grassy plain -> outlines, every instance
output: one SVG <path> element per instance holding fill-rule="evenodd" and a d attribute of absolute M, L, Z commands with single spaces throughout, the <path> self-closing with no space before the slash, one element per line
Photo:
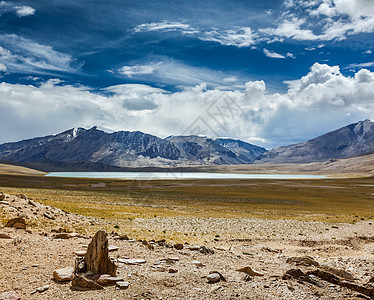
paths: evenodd
<path fill-rule="evenodd" d="M 354 178 L 299 180 L 154 180 L 147 181 L 129 180 L 59 178 L 38 176 L 0 175 L 0 191 L 12 194 L 24 193 L 41 203 L 54 206 L 73 213 L 115 220 L 131 220 L 135 218 L 182 217 L 251 218 L 289 219 L 308 221 L 339 222 L 354 223 L 362 219 L 374 218 L 374 178 Z"/>

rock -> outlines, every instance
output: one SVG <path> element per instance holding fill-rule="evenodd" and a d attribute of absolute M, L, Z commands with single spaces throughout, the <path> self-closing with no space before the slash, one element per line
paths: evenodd
<path fill-rule="evenodd" d="M 99 284 L 104 286 L 111 285 L 113 285 L 117 283 L 115 282 L 122 281 L 123 281 L 123 278 L 119 277 L 114 277 L 108 274 L 102 274 L 104 275 L 100 275 L 100 277 L 95 281 Z"/>
<path fill-rule="evenodd" d="M 146 260 L 140 259 L 117 259 L 117 262 L 126 264 L 131 265 L 135 265 L 142 264 L 146 263 Z"/>
<path fill-rule="evenodd" d="M 166 257 L 166 261 L 171 262 L 175 262 L 181 260 L 177 257 L 168 257 L 167 259 Z"/>
<path fill-rule="evenodd" d="M 298 267 L 299 265 L 310 266 L 319 266 L 319 263 L 312 258 L 313 257 L 307 256 L 303 256 L 305 257 L 291 257 L 287 259 L 286 263 L 295 263 Z"/>
<path fill-rule="evenodd" d="M 117 282 L 116 283 L 116 287 L 119 289 L 126 289 L 128 288 L 130 284 L 129 282 L 119 281 Z"/>
<path fill-rule="evenodd" d="M 76 267 L 78 272 L 84 272 L 87 270 L 86 261 L 85 263 L 85 258 L 83 257 L 78 257 L 76 263 Z"/>
<path fill-rule="evenodd" d="M 119 238 L 119 240 L 129 240 L 128 236 L 125 234 L 124 235 L 120 235 Z"/>
<path fill-rule="evenodd" d="M 240 269 L 237 269 L 236 271 L 245 273 L 246 274 L 250 276 L 264 276 L 264 274 L 254 271 L 251 267 L 247 266 L 248 267 L 244 267 Z"/>
<path fill-rule="evenodd" d="M 213 283 L 218 282 L 220 281 L 221 277 L 219 273 L 213 273 L 211 274 L 210 274 L 206 277 L 209 283 Z"/>
<path fill-rule="evenodd" d="M 86 252 L 87 251 L 81 250 L 83 251 L 77 251 L 76 250 L 75 255 L 80 256 L 80 257 L 85 256 Z"/>
<path fill-rule="evenodd" d="M 12 237 L 7 234 L 3 233 L 0 233 L 0 239 L 12 239 Z"/>
<path fill-rule="evenodd" d="M 27 200 L 27 196 L 24 194 L 19 194 L 18 197 L 24 200 Z"/>
<path fill-rule="evenodd" d="M 318 283 L 307 274 L 306 274 L 299 269 L 290 269 L 289 271 L 288 269 L 282 277 L 283 280 L 296 279 L 300 281 L 304 281 L 318 286 Z"/>
<path fill-rule="evenodd" d="M 178 269 L 173 268 L 169 268 L 168 271 L 170 273 L 177 273 L 178 271 Z"/>
<path fill-rule="evenodd" d="M 0 294 L 0 300 L 19 300 L 22 298 L 14 291 L 8 291 L 10 292 L 5 292 Z"/>
<path fill-rule="evenodd" d="M 0 194 L 0 201 L 2 201 L 6 198 L 5 194 Z"/>
<path fill-rule="evenodd" d="M 69 239 L 73 236 L 69 233 L 56 233 L 52 235 L 52 238 L 55 239 Z"/>
<path fill-rule="evenodd" d="M 17 217 L 17 218 L 10 219 L 6 224 L 5 227 L 12 227 L 16 229 L 26 229 L 26 226 L 25 219 L 21 217 Z"/>
<path fill-rule="evenodd" d="M 178 243 L 174 245 L 174 248 L 178 250 L 183 250 L 184 246 L 182 245 L 184 244 Z"/>
<path fill-rule="evenodd" d="M 108 249 L 109 252 L 113 252 L 118 250 L 120 248 L 116 246 L 109 246 Z"/>
<path fill-rule="evenodd" d="M 56 281 L 61 282 L 71 281 L 74 276 L 74 268 L 72 267 L 68 267 L 64 268 L 58 269 L 53 272 L 53 277 Z"/>
<path fill-rule="evenodd" d="M 75 290 L 103 290 L 104 288 L 102 286 L 95 282 L 91 280 L 79 275 L 75 275 L 72 280 L 72 289 Z"/>
<path fill-rule="evenodd" d="M 195 260 L 196 261 L 192 261 L 191 264 L 195 265 L 197 267 L 203 267 L 204 265 L 204 264 L 200 262 Z"/>
<path fill-rule="evenodd" d="M 327 266 L 320 266 L 319 268 L 336 275 L 345 279 L 349 281 L 353 281 L 355 280 L 354 276 L 350 273 L 342 269 L 339 269 Z"/>
<path fill-rule="evenodd" d="M 191 245 L 189 248 L 190 250 L 195 251 L 200 249 L 200 246 L 196 245 Z"/>
<path fill-rule="evenodd" d="M 103 230 L 101 230 L 96 233 L 91 242 L 88 246 L 86 255 L 85 256 L 85 260 L 87 268 L 87 271 L 91 271 L 95 274 L 109 274 L 113 276 L 117 276 L 117 267 L 115 263 L 111 259 L 109 255 L 108 244 L 108 234 Z"/>
<path fill-rule="evenodd" d="M 205 246 L 201 246 L 199 250 L 201 252 L 199 253 L 206 254 L 214 254 L 214 250 L 210 249 Z"/>
<path fill-rule="evenodd" d="M 369 283 L 374 283 L 374 276 L 370 278 L 368 282 Z"/>
<path fill-rule="evenodd" d="M 367 286 L 354 283 L 342 280 L 337 276 L 329 272 L 317 269 L 318 270 L 311 271 L 306 273 L 309 275 L 313 275 L 318 277 L 333 284 L 353 290 L 370 297 L 374 299 L 374 287 L 367 285 Z"/>
<path fill-rule="evenodd" d="M 50 213 L 44 212 L 43 216 L 51 220 L 52 220 L 56 219 L 49 214 Z"/>
<path fill-rule="evenodd" d="M 0 201 L 0 204 L 3 205 L 9 205 L 9 202 L 5 201 Z"/>
<path fill-rule="evenodd" d="M 29 204 L 35 207 L 37 206 L 35 202 L 33 200 L 29 199 L 28 202 Z"/>
<path fill-rule="evenodd" d="M 49 289 L 49 285 L 43 285 L 43 286 L 36 288 L 36 291 L 40 293 L 41 293 L 48 290 Z"/>

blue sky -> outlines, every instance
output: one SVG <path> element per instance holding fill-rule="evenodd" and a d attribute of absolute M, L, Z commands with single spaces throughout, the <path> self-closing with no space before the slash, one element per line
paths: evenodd
<path fill-rule="evenodd" d="M 350 0 L 204 1 L 34 1 L 0 1 L 0 117 L 3 121 L 0 143 L 53 133 L 77 126 L 88 127 L 96 125 L 113 130 L 139 130 L 161 136 L 184 134 L 199 134 L 236 137 L 269 148 L 305 140 L 353 122 L 374 117 L 374 54 L 374 7 L 371 0 Z"/>

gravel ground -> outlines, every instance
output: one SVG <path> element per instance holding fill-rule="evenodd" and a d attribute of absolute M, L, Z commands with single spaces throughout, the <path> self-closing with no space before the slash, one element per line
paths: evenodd
<path fill-rule="evenodd" d="M 76 227 L 80 231 L 93 222 L 99 227 L 105 227 L 105 221 L 66 213 L 56 208 L 46 207 L 38 203 L 30 204 L 28 200 L 20 197 L 7 195 L 6 200 L 9 204 L 0 204 L 0 211 L 3 221 L 19 215 L 25 217 L 29 230 L 0 227 L 0 233 L 9 235 L 10 239 L 0 239 L 0 293 L 13 290 L 19 294 L 22 299 L 361 299 L 366 296 L 355 291 L 310 275 L 315 284 L 295 279 L 281 279 L 287 270 L 299 269 L 305 272 L 328 266 L 350 273 L 354 278 L 353 283 L 364 285 L 374 276 L 374 226 L 371 221 L 363 221 L 356 224 L 338 224 L 281 220 L 193 218 L 171 218 L 135 219 L 132 225 L 148 234 L 150 229 L 169 230 L 191 235 L 196 231 L 201 238 L 196 239 L 196 244 L 213 250 L 215 254 L 204 254 L 192 249 L 190 244 L 184 244 L 184 249 L 178 250 L 172 247 L 175 242 L 171 240 L 162 245 L 148 241 L 155 248 L 151 250 L 142 241 L 130 240 L 119 240 L 117 233 L 109 234 L 109 245 L 118 246 L 118 251 L 110 252 L 113 259 L 122 258 L 145 259 L 146 263 L 139 265 L 126 265 L 118 262 L 118 275 L 131 284 L 127 290 L 118 290 L 112 285 L 101 291 L 73 291 L 69 282 L 63 284 L 52 281 L 53 270 L 74 265 L 76 251 L 86 249 L 91 237 L 87 234 L 80 234 L 69 239 L 54 239 L 51 230 L 61 227 L 74 231 Z M 286 260 L 291 257 L 301 257 L 310 255 L 320 266 L 298 266 Z M 213 271 L 219 271 L 227 280 L 209 284 L 206 276 Z M 264 275 L 251 277 L 248 281 L 244 280 L 245 274 L 236 270 L 244 267 L 249 267 Z M 210 235 L 213 231 L 217 236 L 217 241 L 204 240 L 204 235 Z M 48 211 L 56 220 L 45 220 L 39 216 Z M 35 289 L 44 285 L 50 285 L 46 291 L 33 293 Z M 194 261 L 200 261 L 203 266 L 195 266 Z M 178 271 L 169 274 L 170 267 Z M 126 233 L 131 240 L 132 235 L 130 230 Z M 179 258 L 173 260 L 167 258 Z"/>

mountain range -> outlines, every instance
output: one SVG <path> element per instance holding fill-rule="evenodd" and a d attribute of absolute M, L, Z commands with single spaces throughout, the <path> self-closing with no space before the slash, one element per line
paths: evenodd
<path fill-rule="evenodd" d="M 169 167 L 203 165 L 256 164 L 270 163 L 274 164 L 283 163 L 305 163 L 352 157 L 372 153 L 374 149 L 374 123 L 368 120 L 349 125 L 306 142 L 275 148 L 269 151 L 264 148 L 239 140 L 227 138 L 211 138 L 199 136 L 171 136 L 163 139 L 156 136 L 137 131 L 133 132 L 123 131 L 109 133 L 94 127 L 90 129 L 76 128 L 57 134 L 10 143 L 0 144 L 0 161 L 28 166 L 47 171 L 83 171 L 119 171 L 125 168 Z"/>

